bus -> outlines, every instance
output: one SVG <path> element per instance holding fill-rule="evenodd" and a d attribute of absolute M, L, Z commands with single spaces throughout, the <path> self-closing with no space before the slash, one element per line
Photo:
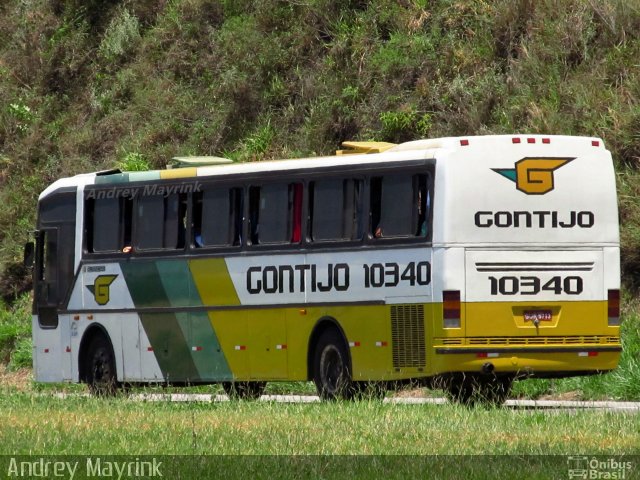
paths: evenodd
<path fill-rule="evenodd" d="M 616 368 L 621 354 L 619 236 L 615 178 L 611 155 L 600 138 L 541 135 L 494 135 L 431 139 L 403 143 L 349 142 L 335 156 L 216 165 L 202 158 L 183 161 L 184 166 L 144 172 L 101 171 L 58 180 L 39 195 L 36 236 L 25 253 L 34 263 L 33 353 L 36 382 L 85 382 L 95 394 L 110 394 L 129 384 L 221 384 L 230 396 L 256 399 L 270 381 L 314 381 L 321 399 L 354 398 L 369 390 L 383 396 L 386 390 L 409 383 L 443 389 L 452 400 L 503 402 L 514 379 L 562 377 L 606 372 Z"/>

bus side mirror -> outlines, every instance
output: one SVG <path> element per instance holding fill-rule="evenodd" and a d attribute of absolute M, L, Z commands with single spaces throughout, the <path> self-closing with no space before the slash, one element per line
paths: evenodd
<path fill-rule="evenodd" d="M 24 257 L 23 262 L 25 267 L 32 267 L 34 263 L 35 253 L 35 247 L 34 242 L 28 242 L 25 244 L 24 251 Z"/>

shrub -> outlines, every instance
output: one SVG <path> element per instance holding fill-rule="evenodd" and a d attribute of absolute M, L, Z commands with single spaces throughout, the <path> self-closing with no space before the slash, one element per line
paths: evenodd
<path fill-rule="evenodd" d="M 99 53 L 107 60 L 111 62 L 119 60 L 125 57 L 135 49 L 140 41 L 139 24 L 137 17 L 131 15 L 127 9 L 122 9 L 119 15 L 113 18 L 106 31 L 99 46 Z"/>
<path fill-rule="evenodd" d="M 130 152 L 125 154 L 122 160 L 117 163 L 117 168 L 123 171 L 147 171 L 151 169 L 150 165 L 144 155 L 139 153 L 134 152 Z"/>
<path fill-rule="evenodd" d="M 10 367 L 17 368 L 31 365 L 31 297 L 28 295 L 23 295 L 10 309 L 6 309 L 4 305 L 0 305 L 0 363 L 8 364 Z"/>

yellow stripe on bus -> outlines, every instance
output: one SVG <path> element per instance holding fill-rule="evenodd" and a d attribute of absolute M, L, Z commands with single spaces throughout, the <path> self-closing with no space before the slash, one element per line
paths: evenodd
<path fill-rule="evenodd" d="M 160 179 L 171 179 L 178 178 L 197 177 L 197 167 L 191 167 L 189 168 L 180 168 L 165 170 L 160 170 Z"/>
<path fill-rule="evenodd" d="M 189 266 L 203 306 L 217 306 L 240 305 L 240 301 L 237 294 L 228 271 L 225 260 L 221 258 L 209 258 L 189 261 Z"/>

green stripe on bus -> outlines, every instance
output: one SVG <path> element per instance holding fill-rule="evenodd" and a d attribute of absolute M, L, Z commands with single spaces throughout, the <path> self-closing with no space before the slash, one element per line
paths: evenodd
<path fill-rule="evenodd" d="M 186 261 L 182 260 L 167 260 L 163 261 L 157 261 L 155 264 L 164 291 L 171 307 L 200 306 L 201 304 L 199 295 L 193 282 L 190 270 Z"/>
<path fill-rule="evenodd" d="M 210 321 L 209 316 L 206 312 L 197 312 L 191 314 L 191 323 L 192 343 L 196 349 L 192 349 L 192 358 L 199 372 L 201 379 L 218 381 L 225 380 L 232 380 L 233 376 L 231 370 L 222 350 L 220 343 Z M 202 350 L 196 350 L 200 347 Z"/>
<path fill-rule="evenodd" d="M 177 315 L 170 313 L 140 314 L 142 324 L 152 346 L 154 353 L 166 382 L 178 381 L 182 382 L 197 381 L 200 377 L 191 355 L 191 349 L 183 333 L 184 323 L 188 319 L 188 314 L 179 314 L 182 318 L 178 321 Z"/>
<path fill-rule="evenodd" d="M 199 381 L 199 374 L 191 356 L 191 347 L 188 335 L 189 330 L 188 319 L 188 314 L 176 314 L 175 313 L 140 314 L 141 321 L 161 370 L 166 381 Z M 136 308 L 161 307 L 172 307 L 171 303 L 162 280 L 162 276 L 155 261 L 139 261 L 137 262 L 124 262 L 120 263 L 128 288 Z"/>
<path fill-rule="evenodd" d="M 99 185 L 100 184 L 112 184 L 129 183 L 129 173 L 118 173 L 120 174 L 115 174 L 96 176 L 95 179 L 95 184 Z"/>
<path fill-rule="evenodd" d="M 231 371 L 224 355 L 217 337 L 206 312 L 194 312 L 184 317 L 178 313 L 178 320 L 184 335 L 189 341 L 190 352 L 194 363 L 202 380 L 228 380 L 232 379 Z M 160 278 L 167 296 L 172 307 L 195 306 L 203 306 L 187 262 L 182 260 L 175 261 L 157 261 L 156 265 Z"/>
<path fill-rule="evenodd" d="M 155 261 L 125 261 L 120 263 L 128 288 L 136 308 L 161 307 L 170 307 L 172 306 L 166 293 L 157 267 Z"/>
<path fill-rule="evenodd" d="M 159 171 L 146 171 L 142 172 L 128 172 L 128 179 L 130 182 L 145 181 L 160 180 L 160 175 Z"/>

